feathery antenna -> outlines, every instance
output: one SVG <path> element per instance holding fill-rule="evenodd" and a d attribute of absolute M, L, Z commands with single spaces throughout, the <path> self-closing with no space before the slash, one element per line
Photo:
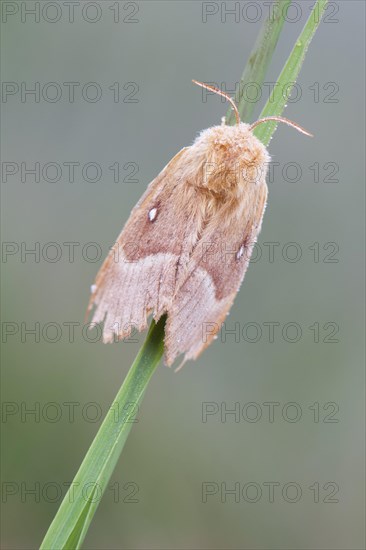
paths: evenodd
<path fill-rule="evenodd" d="M 269 116 L 258 120 L 248 128 L 252 131 L 259 125 L 266 122 L 271 121 L 281 122 L 296 129 L 301 133 L 310 137 L 315 137 L 311 133 L 298 124 L 284 117 L 278 116 Z M 223 92 L 219 89 L 215 87 L 201 82 L 193 79 L 192 82 L 196 84 L 225 98 L 231 104 L 235 114 L 237 124 L 241 124 L 239 112 L 237 106 L 232 98 Z"/>
<path fill-rule="evenodd" d="M 264 118 L 260 119 L 251 125 L 249 129 L 252 131 L 252 130 L 260 124 L 261 124 L 268 121 L 275 121 L 284 123 L 296 129 L 300 132 L 310 137 L 314 137 L 313 135 L 298 124 L 286 118 L 278 116 L 269 116 Z"/>
<path fill-rule="evenodd" d="M 197 81 L 193 79 L 192 82 L 196 84 L 225 98 L 232 106 L 234 110 L 237 124 L 240 124 L 240 117 L 238 109 L 235 103 L 232 98 L 225 93 L 223 92 L 219 89 L 210 85 Z"/>

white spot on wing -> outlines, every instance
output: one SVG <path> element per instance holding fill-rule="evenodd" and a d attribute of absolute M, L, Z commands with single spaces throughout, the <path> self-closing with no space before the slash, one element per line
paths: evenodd
<path fill-rule="evenodd" d="M 152 223 L 154 221 L 157 215 L 157 207 L 156 209 L 155 207 L 151 209 L 148 214 L 149 219 Z"/>
<path fill-rule="evenodd" d="M 245 248 L 244 249 L 244 245 L 241 245 L 241 246 L 238 251 L 236 255 L 236 259 L 238 260 L 243 256 Z"/>
<path fill-rule="evenodd" d="M 91 284 L 90 291 L 93 295 L 95 291 L 96 291 L 97 287 L 94 283 L 92 286 Z"/>

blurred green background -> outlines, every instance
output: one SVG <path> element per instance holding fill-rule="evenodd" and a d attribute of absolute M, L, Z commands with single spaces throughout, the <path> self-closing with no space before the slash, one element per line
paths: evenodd
<path fill-rule="evenodd" d="M 89 549 L 255 549 L 364 549 L 364 319 L 363 314 L 364 232 L 364 3 L 357 1 L 332 2 L 309 50 L 293 100 L 284 113 L 314 133 L 311 140 L 281 125 L 270 147 L 274 173 L 256 260 L 250 267 L 225 328 L 240 330 L 240 335 L 224 334 L 194 363 L 188 363 L 178 375 L 162 365 L 155 373 L 124 451 L 83 546 Z M 2 548 L 37 548 L 93 437 L 144 338 L 142 333 L 129 342 L 106 346 L 98 342 L 98 334 L 85 332 L 83 319 L 91 284 L 105 255 L 145 187 L 180 148 L 191 143 L 199 130 L 218 123 L 228 107 L 215 96 L 203 101 L 202 91 L 190 83 L 194 78 L 234 89 L 269 7 L 267 2 L 220 2 L 162 1 L 112 2 L 104 1 L 75 4 L 74 22 L 70 22 L 70 7 L 61 2 L 40 2 L 40 22 L 24 11 L 35 8 L 35 2 L 2 2 L 2 80 L 8 94 L 3 94 L 2 185 L 2 375 L 3 401 L 2 430 Z M 275 81 L 310 11 L 312 2 L 296 2 L 281 36 L 266 82 Z M 39 183 L 21 167 L 29 168 L 40 162 Z M 266 86 L 254 112 L 256 118 L 269 94 Z M 40 85 L 39 102 L 23 91 Z M 23 251 L 40 247 L 39 259 Z M 74 183 L 68 171 L 71 162 L 76 162 Z M 268 337 L 270 322 L 276 323 L 273 341 Z M 240 15 L 224 14 L 239 3 Z M 75 101 L 69 99 L 70 82 L 74 82 Z M 40 323 L 37 336 L 25 332 Z M 73 262 L 70 257 L 70 243 L 75 243 Z M 114 182 L 117 162 L 121 171 Z"/>

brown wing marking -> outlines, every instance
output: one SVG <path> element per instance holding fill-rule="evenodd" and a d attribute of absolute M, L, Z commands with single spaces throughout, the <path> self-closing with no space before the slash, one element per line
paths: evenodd
<path fill-rule="evenodd" d="M 168 317 L 166 326 L 165 349 L 166 364 L 171 365 L 179 354 L 185 353 L 184 361 L 196 358 L 210 343 L 220 329 L 233 302 L 245 274 L 256 239 L 260 230 L 267 197 L 267 189 L 264 184 L 259 190 L 248 219 L 235 215 L 226 218 L 226 225 L 214 220 L 203 234 L 192 255 L 186 277 L 174 296 L 173 304 L 168 309 Z M 207 246 L 209 242 L 212 246 L 212 250 Z"/>

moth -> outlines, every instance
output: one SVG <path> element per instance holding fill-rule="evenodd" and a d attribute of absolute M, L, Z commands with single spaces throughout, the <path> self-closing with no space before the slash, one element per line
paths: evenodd
<path fill-rule="evenodd" d="M 270 120 L 287 123 L 306 135 L 312 135 L 295 123 L 282 117 L 271 116 L 259 120 L 251 125 L 241 122 L 237 106 L 233 100 L 219 89 L 194 80 L 193 82 L 226 98 L 231 104 L 236 116 L 236 126 L 227 126 L 224 118 L 221 124 L 202 131 L 191 145 L 180 150 L 151 183 L 133 210 L 124 228 L 102 266 L 92 287 L 88 311 L 95 307 L 91 323 L 103 323 L 103 341 L 107 343 L 129 337 L 133 328 L 142 331 L 147 327 L 148 316 L 152 313 L 155 320 L 166 314 L 165 337 L 165 362 L 169 367 L 179 355 L 184 354 L 183 362 L 196 358 L 214 339 L 229 311 L 245 274 L 255 242 L 260 231 L 268 193 L 266 177 L 270 157 L 265 147 L 253 134 L 254 127 Z"/>

